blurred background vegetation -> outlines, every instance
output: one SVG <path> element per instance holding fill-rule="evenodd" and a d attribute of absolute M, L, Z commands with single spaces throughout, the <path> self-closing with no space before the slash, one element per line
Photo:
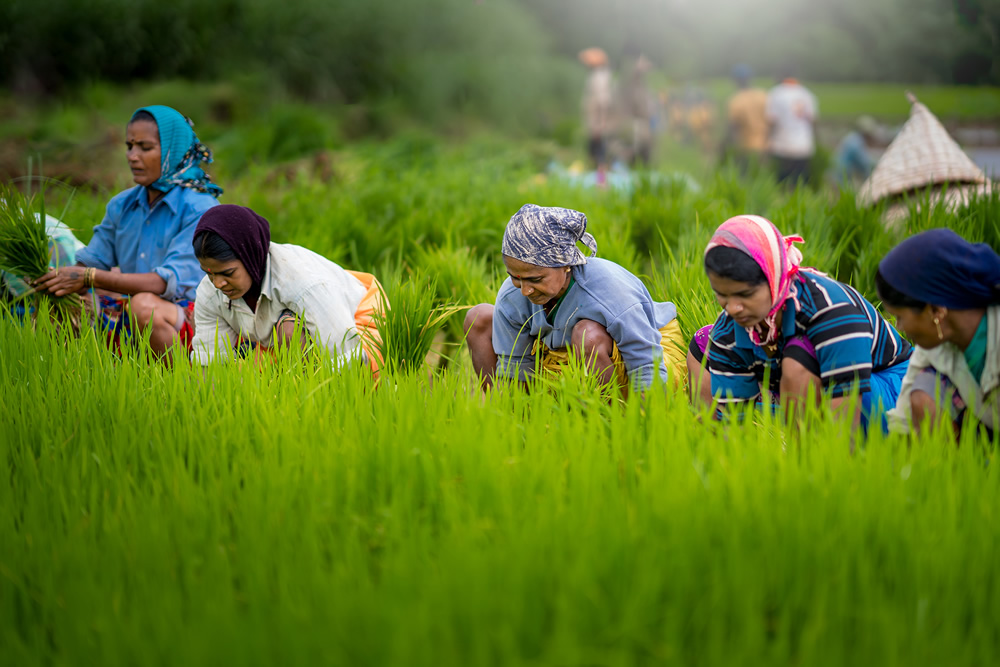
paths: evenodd
<path fill-rule="evenodd" d="M 238 0 L 155 2 L 151 0 L 45 0 L 43 12 L 32 0 L 8 0 L 0 5 L 0 83 L 20 93 L 49 94 L 93 80 L 117 82 L 171 78 L 213 80 L 266 71 L 294 94 L 310 100 L 354 104 L 391 99 L 427 119 L 446 111 L 475 112 L 518 127 L 528 99 L 536 116 L 576 91 L 563 76 L 579 49 L 598 44 L 616 59 L 628 45 L 643 51 L 670 77 L 707 78 L 727 75 L 734 63 L 743 62 L 770 76 L 787 67 L 811 81 L 867 81 L 921 83 L 1000 84 L 1000 0 L 629 0 L 612 4 L 603 0 L 338 0 Z"/>

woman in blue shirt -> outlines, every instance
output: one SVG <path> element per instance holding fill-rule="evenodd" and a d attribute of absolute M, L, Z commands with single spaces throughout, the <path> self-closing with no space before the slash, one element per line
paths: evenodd
<path fill-rule="evenodd" d="M 124 298 L 102 297 L 102 308 L 116 335 L 130 325 L 140 330 L 150 327 L 150 345 L 159 357 L 172 345 L 189 345 L 193 334 L 193 300 L 202 274 L 191 245 L 194 230 L 203 212 L 216 205 L 221 190 L 198 165 L 212 161 L 210 150 L 198 141 L 189 120 L 171 107 L 151 106 L 136 110 L 126 128 L 127 158 L 136 186 L 116 195 L 108 204 L 104 220 L 95 229 L 90 243 L 76 254 L 77 265 L 56 269 L 35 281 L 35 286 L 60 296 L 93 288 L 130 297 Z"/>
<path fill-rule="evenodd" d="M 627 395 L 629 388 L 647 389 L 657 378 L 665 384 L 670 377 L 682 382 L 684 358 L 682 338 L 673 303 L 654 302 L 643 282 L 614 262 L 596 258 L 597 243 L 586 230 L 587 219 L 583 213 L 569 209 L 526 204 L 510 219 L 503 238 L 503 260 L 509 276 L 499 290 L 495 305 L 481 304 L 473 308 L 466 317 L 465 328 L 473 366 L 485 389 L 492 384 L 495 373 L 522 382 L 533 376 L 537 365 L 545 372 L 557 372 L 572 349 L 605 384 L 614 383 Z M 592 251 L 586 258 L 575 245 L 580 240 Z"/>

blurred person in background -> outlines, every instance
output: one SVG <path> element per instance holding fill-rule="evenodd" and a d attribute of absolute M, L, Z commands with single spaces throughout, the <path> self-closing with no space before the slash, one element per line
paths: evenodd
<path fill-rule="evenodd" d="M 559 373 L 571 350 L 605 386 L 617 386 L 626 397 L 631 389 L 647 390 L 655 381 L 683 383 L 685 375 L 683 339 L 672 302 L 654 302 L 643 282 L 620 265 L 596 257 L 597 243 L 586 230 L 587 216 L 576 210 L 526 204 L 508 221 L 503 240 L 503 261 L 508 274 L 498 293 L 495 304 L 479 304 L 469 311 L 464 324 L 472 363 L 484 389 L 492 386 L 495 374 L 525 383 L 539 369 L 544 373 Z M 592 251 L 588 258 L 577 248 L 578 240 Z"/>
<path fill-rule="evenodd" d="M 727 105 L 728 126 L 721 150 L 724 160 L 732 160 L 740 171 L 745 174 L 751 166 L 759 164 L 768 147 L 769 124 L 767 116 L 768 93 L 764 89 L 751 87 L 752 70 L 746 65 L 741 64 L 734 67 L 732 75 L 738 89 L 729 99 Z"/>
<path fill-rule="evenodd" d="M 992 438 L 1000 419 L 1000 256 L 985 243 L 970 243 L 950 229 L 940 228 L 926 231 L 906 239 L 887 254 L 880 263 L 876 277 L 877 290 L 886 311 L 895 316 L 897 325 L 916 345 L 896 404 L 890 415 L 893 431 L 918 431 L 925 425 L 933 428 L 939 420 L 947 420 L 958 437 L 966 416 L 974 416 Z"/>
<path fill-rule="evenodd" d="M 887 429 L 885 413 L 895 405 L 912 348 L 858 291 L 811 268 L 800 267 L 802 255 L 793 244 L 803 242 L 798 236 L 783 236 L 770 221 L 760 216 L 743 215 L 728 219 L 715 232 L 704 253 L 705 271 L 722 311 L 715 323 L 699 330 L 691 341 L 687 361 L 692 380 L 692 400 L 725 409 L 743 405 L 786 406 L 786 420 L 797 420 L 801 407 L 810 396 L 817 404 L 828 391 L 835 415 L 867 430 L 873 425 Z M 860 392 L 860 405 L 848 413 L 850 395 L 855 388 Z M 763 385 L 769 373 L 769 385 Z"/>
<path fill-rule="evenodd" d="M 382 364 L 381 339 L 373 317 L 383 309 L 381 287 L 373 275 L 346 270 L 317 253 L 295 245 L 271 243 L 269 222 L 251 209 L 235 205 L 221 205 L 203 214 L 194 234 L 193 249 L 204 275 L 197 289 L 195 312 L 195 336 L 192 342 L 192 361 L 203 366 L 215 359 L 226 359 L 249 352 L 259 358 L 297 339 L 303 350 L 313 343 L 326 347 L 338 368 L 354 361 L 369 366 L 376 377 Z"/>
<path fill-rule="evenodd" d="M 799 182 L 809 182 L 811 178 L 810 163 L 816 152 L 815 125 L 818 114 L 818 103 L 815 96 L 794 77 L 788 74 L 768 93 L 766 111 L 770 128 L 769 149 L 778 181 L 793 186 Z"/>
<path fill-rule="evenodd" d="M 878 123 L 872 116 L 862 115 L 855 121 L 855 128 L 842 139 L 837 148 L 833 159 L 832 174 L 832 181 L 841 188 L 860 185 L 869 177 L 875 165 L 876 161 L 869 151 L 869 147 L 876 145 L 880 140 L 882 132 Z"/>
<path fill-rule="evenodd" d="M 580 52 L 579 59 L 589 70 L 582 99 L 582 108 L 584 125 L 587 135 L 587 146 L 588 154 L 597 172 L 597 184 L 603 187 L 606 182 L 606 175 L 609 163 L 608 154 L 608 140 L 613 130 L 614 94 L 612 75 L 606 53 L 601 48 L 589 48 Z"/>
<path fill-rule="evenodd" d="M 77 265 L 58 268 L 35 281 L 35 286 L 58 296 L 90 289 L 100 290 L 100 317 L 116 344 L 120 335 L 150 329 L 150 346 L 155 354 L 162 357 L 171 346 L 189 347 L 193 334 L 194 299 L 200 271 L 191 246 L 194 229 L 203 213 L 218 204 L 217 197 L 223 192 L 199 166 L 212 162 L 211 151 L 196 138 L 191 121 L 174 109 L 160 105 L 140 108 L 132 115 L 126 128 L 127 159 L 136 186 L 113 197 L 107 207 L 104 219 L 96 228 L 89 244 L 75 253 Z"/>
<path fill-rule="evenodd" d="M 653 123 L 656 101 L 647 81 L 647 74 L 652 66 L 649 60 L 634 47 L 629 47 L 625 52 L 628 65 L 622 93 L 622 101 L 629 123 L 632 136 L 632 142 L 630 154 L 630 166 L 634 168 L 639 166 L 649 168 L 653 146 Z"/>

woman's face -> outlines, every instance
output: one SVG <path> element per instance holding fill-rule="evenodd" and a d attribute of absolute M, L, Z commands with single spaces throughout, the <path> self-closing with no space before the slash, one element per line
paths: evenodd
<path fill-rule="evenodd" d="M 149 120 L 137 120 L 130 123 L 127 127 L 126 136 L 127 158 L 135 183 L 148 187 L 161 177 L 161 149 L 157 124 Z"/>
<path fill-rule="evenodd" d="M 939 325 L 934 324 L 934 315 L 931 305 L 926 305 L 922 310 L 908 307 L 897 307 L 882 303 L 883 309 L 894 317 L 897 329 L 901 330 L 913 343 L 925 349 L 931 349 L 941 344 L 944 340 L 938 336 L 938 326 L 946 323 L 939 318 Z"/>
<path fill-rule="evenodd" d="M 550 268 L 533 265 L 504 255 L 503 260 L 514 286 L 520 289 L 522 295 L 534 304 L 543 305 L 561 296 L 568 288 L 571 275 L 569 267 L 562 267 Z"/>
<path fill-rule="evenodd" d="M 766 318 L 772 307 L 769 287 L 766 282 L 753 286 L 748 283 L 731 280 L 709 271 L 707 275 L 717 301 L 729 316 L 740 326 L 746 328 L 754 327 Z"/>
<path fill-rule="evenodd" d="M 214 286 L 221 291 L 231 300 L 239 299 L 251 289 L 253 282 L 243 263 L 238 259 L 223 261 L 207 258 L 198 258 L 201 267 L 206 273 Z"/>

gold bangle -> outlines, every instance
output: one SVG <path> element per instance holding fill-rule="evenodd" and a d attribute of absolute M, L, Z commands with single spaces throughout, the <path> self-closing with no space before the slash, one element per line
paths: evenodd
<path fill-rule="evenodd" d="M 86 287 L 93 288 L 95 280 L 96 268 L 94 267 L 89 267 L 85 269 L 84 276 L 84 286 Z"/>

